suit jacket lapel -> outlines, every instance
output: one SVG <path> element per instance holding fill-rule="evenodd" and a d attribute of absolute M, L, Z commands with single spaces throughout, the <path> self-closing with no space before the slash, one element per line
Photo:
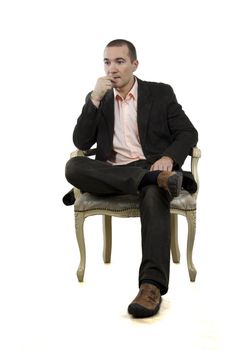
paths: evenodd
<path fill-rule="evenodd" d="M 103 113 L 103 116 L 105 120 L 106 126 L 107 124 L 108 135 L 109 137 L 112 142 L 114 130 L 114 95 L 112 90 L 108 92 L 107 92 L 105 96 L 103 105 L 102 109 Z"/>
<path fill-rule="evenodd" d="M 139 135 L 142 147 L 145 145 L 146 141 L 146 135 L 147 127 L 150 115 L 151 102 L 152 100 L 150 97 L 150 91 L 148 86 L 149 85 L 138 79 L 138 96 L 137 115 L 138 127 Z"/>

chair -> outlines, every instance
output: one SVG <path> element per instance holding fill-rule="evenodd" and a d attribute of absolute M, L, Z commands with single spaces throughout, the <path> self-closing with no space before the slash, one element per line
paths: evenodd
<path fill-rule="evenodd" d="M 80 253 L 80 263 L 77 272 L 78 282 L 82 282 L 84 277 L 86 261 L 86 253 L 84 233 L 83 227 L 85 219 L 89 216 L 96 215 L 102 215 L 103 221 L 103 259 L 105 263 L 110 263 L 111 259 L 112 237 L 112 216 L 121 217 L 139 217 L 139 203 L 137 195 L 117 195 L 105 197 L 98 196 L 88 193 L 81 193 L 76 187 L 74 190 L 76 200 L 74 206 L 76 235 Z M 201 151 L 196 146 L 191 153 L 191 171 L 197 184 L 197 190 L 193 195 L 182 189 L 179 196 L 173 199 L 170 204 L 171 226 L 171 250 L 173 262 L 180 263 L 180 254 L 178 242 L 178 221 L 177 214 L 182 215 L 186 217 L 188 226 L 187 247 L 187 263 L 190 281 L 195 281 L 197 271 L 193 263 L 192 254 L 195 237 L 196 227 L 196 202 L 198 193 L 199 183 L 197 167 L 199 158 L 201 157 Z M 80 156 L 90 156 L 94 154 L 93 148 L 87 151 L 77 150 L 71 153 L 71 157 Z"/>

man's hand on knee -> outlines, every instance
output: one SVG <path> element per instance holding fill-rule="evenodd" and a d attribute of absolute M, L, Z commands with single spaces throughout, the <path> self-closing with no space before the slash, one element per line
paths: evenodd
<path fill-rule="evenodd" d="M 169 158 L 171 157 L 164 156 L 163 157 L 156 161 L 150 168 L 151 171 L 161 170 L 162 171 L 172 171 L 173 165 L 173 159 Z"/>

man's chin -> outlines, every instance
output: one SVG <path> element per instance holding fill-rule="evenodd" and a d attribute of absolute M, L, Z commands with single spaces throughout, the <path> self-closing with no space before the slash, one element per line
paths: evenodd
<path fill-rule="evenodd" d="M 116 79 L 112 79 L 111 81 L 114 87 L 119 87 L 120 85 L 120 79 L 118 78 L 114 78 Z"/>
<path fill-rule="evenodd" d="M 116 81 L 112 82 L 112 84 L 113 88 L 118 89 L 122 87 L 122 84 L 120 82 Z"/>

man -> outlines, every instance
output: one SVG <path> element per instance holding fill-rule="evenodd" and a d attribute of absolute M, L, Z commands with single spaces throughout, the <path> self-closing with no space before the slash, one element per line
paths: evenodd
<path fill-rule="evenodd" d="M 85 105 L 74 129 L 73 140 L 76 147 L 82 150 L 88 149 L 97 142 L 97 149 L 96 160 L 83 157 L 76 157 L 69 160 L 66 166 L 66 178 L 74 186 L 85 192 L 89 192 L 99 195 L 118 194 L 138 194 L 140 203 L 141 230 L 142 242 L 142 259 L 139 271 L 139 291 L 136 297 L 128 307 L 128 312 L 135 317 L 148 317 L 156 314 L 160 308 L 161 298 L 168 290 L 170 257 L 170 216 L 169 205 L 172 198 L 179 195 L 182 186 L 191 192 L 195 192 L 196 185 L 190 174 L 182 172 L 181 167 L 190 150 L 197 142 L 197 132 L 177 101 L 172 88 L 168 85 L 160 83 L 146 82 L 137 78 L 134 74 L 138 66 L 136 51 L 134 45 L 126 40 L 119 39 L 109 42 L 104 51 L 104 65 L 105 75 L 97 80 L 94 90 L 87 96 Z M 70 194 L 63 199 L 67 204 Z"/>

